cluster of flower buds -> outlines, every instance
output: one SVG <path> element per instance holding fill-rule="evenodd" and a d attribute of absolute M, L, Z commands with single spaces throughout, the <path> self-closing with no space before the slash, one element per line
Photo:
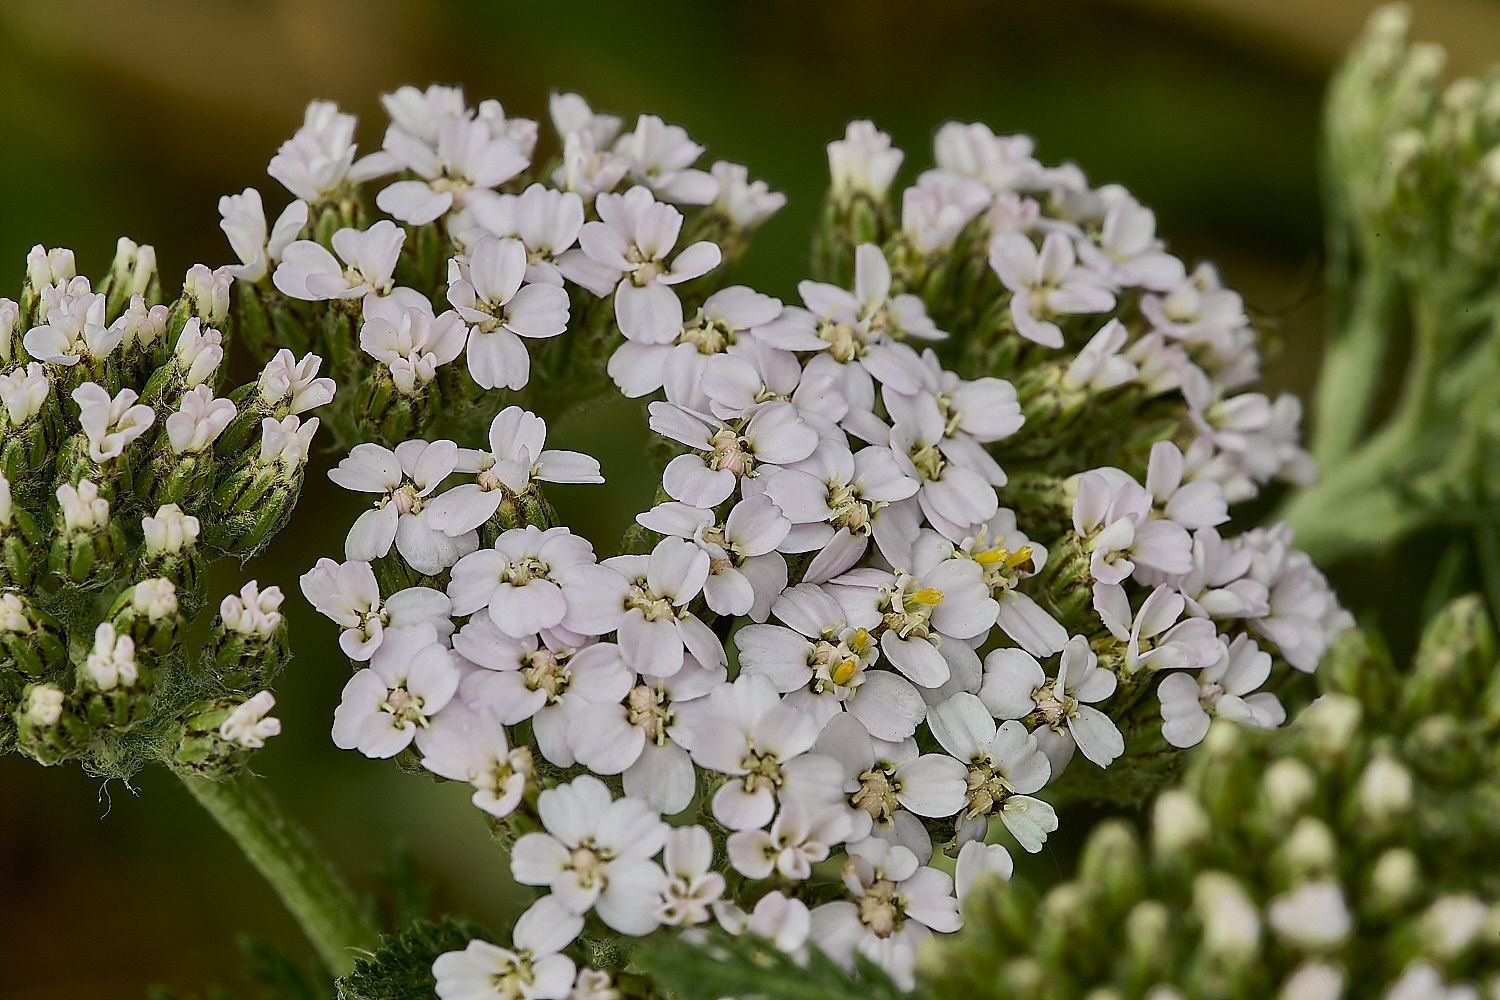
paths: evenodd
<path fill-rule="evenodd" d="M 77 272 L 71 250 L 33 248 L 19 302 L 0 298 L 0 393 L 6 422 L 0 472 L 0 743 L 48 764 L 76 758 L 94 773 L 121 778 L 151 759 L 214 777 L 234 772 L 279 724 L 265 714 L 274 701 L 266 686 L 289 657 L 277 588 L 258 591 L 253 581 L 219 608 L 206 649 L 188 641 L 192 621 L 207 610 L 203 569 L 225 554 L 245 558 L 263 548 L 287 518 L 299 492 L 308 445 L 319 420 L 298 415 L 333 398 L 332 381 L 316 378 L 319 358 L 278 354 L 258 381 L 223 395 L 231 274 L 197 265 L 188 272 L 179 298 L 162 304 L 153 249 L 122 238 L 109 274 L 97 287 Z"/>
<path fill-rule="evenodd" d="M 976 894 L 965 931 L 930 954 L 931 994 L 944 999 L 995 993 L 1021 998 L 1108 998 L 1259 997 L 1304 1000 L 1381 997 L 1391 1000 L 1463 1000 L 1500 995 L 1500 881 L 1495 876 L 1500 834 L 1493 804 L 1498 791 L 1492 748 L 1500 728 L 1500 686 L 1494 629 L 1479 597 L 1451 602 L 1428 626 L 1410 670 L 1395 671 L 1378 637 L 1351 631 L 1336 645 L 1321 675 L 1325 691 L 1286 730 L 1262 736 L 1216 722 L 1179 784 L 1155 799 L 1146 850 L 1128 826 L 1112 819 L 1091 831 L 1076 876 L 1039 896 L 1021 879 Z"/>
<path fill-rule="evenodd" d="M 1091 187 L 1077 167 L 1040 165 L 1028 138 L 950 122 L 935 137 L 935 164 L 893 205 L 890 188 L 904 154 L 867 121 L 828 146 L 833 179 L 813 279 L 792 304 L 723 280 L 726 230 L 746 230 L 780 203 L 732 168 L 694 169 L 702 149 L 681 129 L 644 114 L 631 132 L 569 93 L 550 102 L 563 157 L 530 180 L 537 126 L 436 85 L 385 95 L 392 120 L 381 151 L 353 160 L 352 120 L 319 103 L 270 168 L 308 206 L 288 208 L 269 243 L 257 194 L 224 201 L 225 229 L 261 282 L 241 298 L 252 335 L 280 344 L 279 323 L 312 330 L 353 389 L 338 421 L 357 442 L 331 478 L 376 500 L 348 531 L 342 562 L 325 558 L 301 580 L 306 597 L 338 625 L 355 669 L 333 721 L 335 744 L 474 785 L 474 801 L 510 845 L 513 877 L 550 890 L 518 924 L 514 951 L 480 942 L 437 963 L 440 994 L 550 1000 L 573 990 L 575 939 L 590 914 L 619 936 L 708 923 L 820 949 L 851 970 L 862 955 L 908 985 L 921 941 L 960 926 L 958 894 L 981 871 L 1010 865 L 1002 839 L 1035 853 L 1059 822 L 1047 799 L 1075 779 L 1112 798 L 1138 802 L 1153 783 L 1139 776 L 1202 740 L 1214 716 L 1262 729 L 1286 717 L 1269 681 L 1312 670 L 1350 619 L 1284 525 L 1221 535 L 1231 508 L 1274 480 L 1309 481 L 1312 461 L 1299 445 L 1300 404 L 1249 390 L 1260 370 L 1259 343 L 1240 299 L 1207 264 L 1190 271 L 1156 237 L 1154 215 L 1120 186 Z M 608 382 L 647 404 L 662 476 L 659 500 L 610 559 L 556 521 L 537 484 L 601 482 L 593 458 L 545 449 L 544 402 L 581 400 Z M 372 202 L 397 220 L 369 221 L 363 181 L 399 171 Z M 960 858 L 958 885 L 936 855 Z M 305 218 L 317 239 L 292 240 Z"/>

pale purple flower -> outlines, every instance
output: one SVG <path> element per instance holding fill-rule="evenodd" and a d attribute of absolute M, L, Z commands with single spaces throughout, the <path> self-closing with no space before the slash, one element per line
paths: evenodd
<path fill-rule="evenodd" d="M 482 388 L 523 388 L 529 379 L 530 357 L 522 338 L 551 338 L 566 331 L 570 303 L 565 289 L 553 284 L 521 284 L 528 268 L 526 246 L 517 240 L 483 237 L 476 243 L 468 260 L 451 259 L 447 298 L 470 328 L 467 339 L 467 357 L 470 374 Z"/>
<path fill-rule="evenodd" d="M 1037 853 L 1058 824 L 1055 812 L 1049 804 L 1030 795 L 1050 781 L 1051 769 L 1048 757 L 1040 750 L 1037 738 L 1018 721 L 1006 721 L 998 726 L 983 702 L 976 696 L 962 691 L 929 710 L 928 721 L 932 734 L 946 752 L 968 767 L 967 802 L 958 822 L 959 841 L 983 840 L 988 816 L 997 812 L 1009 831 L 1028 852 Z"/>
<path fill-rule="evenodd" d="M 1045 235 L 1040 251 L 1030 237 L 1014 232 L 1003 232 L 996 235 L 990 244 L 989 261 L 1004 286 L 1011 291 L 1011 318 L 1020 336 L 1046 347 L 1059 349 L 1064 346 L 1063 333 L 1053 318 L 1066 315 L 1105 313 L 1114 308 L 1115 297 L 1092 272 L 1078 265 L 1072 241 L 1060 231 Z"/>
<path fill-rule="evenodd" d="M 689 602 L 702 591 L 711 567 L 710 555 L 691 541 L 669 536 L 658 543 L 650 555 L 621 555 L 606 560 L 601 564 L 618 573 L 618 580 L 607 588 L 601 585 L 596 598 L 601 608 L 614 615 L 623 659 L 631 669 L 648 676 L 671 676 L 682 667 L 684 649 L 708 669 L 716 669 L 728 662 L 722 644 L 712 630 L 686 608 Z"/>
<path fill-rule="evenodd" d="M 389 758 L 401 752 L 416 739 L 421 747 L 433 716 L 442 710 L 456 693 L 461 675 L 456 655 L 441 642 L 437 630 L 429 622 L 388 630 L 379 646 L 371 656 L 369 666 L 356 672 L 345 686 L 340 704 L 334 714 L 333 740 L 340 749 L 355 749 L 372 758 Z"/>
<path fill-rule="evenodd" d="M 371 567 L 366 561 L 339 563 L 325 557 L 299 579 L 303 594 L 315 609 L 343 628 L 339 643 L 346 655 L 355 660 L 368 660 L 381 644 L 388 629 L 429 623 L 443 635 L 450 635 L 454 626 L 449 617 L 451 603 L 443 592 L 416 586 L 400 591 L 383 601 Z"/>
<path fill-rule="evenodd" d="M 361 514 L 351 527 L 344 546 L 347 560 L 371 562 L 388 554 L 393 542 L 405 563 L 424 575 L 439 574 L 479 545 L 475 532 L 452 537 L 433 525 L 425 503 L 427 498 L 454 469 L 459 451 L 453 442 L 410 440 L 400 443 L 393 452 L 372 443 L 358 444 L 328 476 L 344 489 L 380 495 L 373 507 Z"/>
<path fill-rule="evenodd" d="M 1269 676 L 1273 659 L 1247 635 L 1241 634 L 1225 647 L 1219 660 L 1203 668 L 1196 678 L 1186 673 L 1171 673 L 1163 679 L 1157 690 L 1163 722 L 1162 735 L 1172 746 L 1189 747 L 1197 745 L 1207 733 L 1213 715 L 1262 729 L 1275 728 L 1285 721 L 1286 712 L 1274 692 L 1256 692 Z"/>
<path fill-rule="evenodd" d="M 390 220 L 380 220 L 364 231 L 348 228 L 340 229 L 333 234 L 332 241 L 337 257 L 320 244 L 309 240 L 297 240 L 287 246 L 273 275 L 273 285 L 290 298 L 309 300 L 357 298 L 390 295 L 393 286 L 392 277 L 405 235 L 404 231 Z"/>

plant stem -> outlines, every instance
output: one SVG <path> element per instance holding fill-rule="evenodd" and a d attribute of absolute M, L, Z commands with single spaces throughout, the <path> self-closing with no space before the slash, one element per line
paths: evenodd
<path fill-rule="evenodd" d="M 334 975 L 339 978 L 352 972 L 359 952 L 372 950 L 378 937 L 345 883 L 306 833 L 287 816 L 261 780 L 244 775 L 229 781 L 213 781 L 194 776 L 178 775 L 194 798 L 210 813 L 277 893 Z"/>
<path fill-rule="evenodd" d="M 1315 419 L 1314 456 L 1321 468 L 1331 470 L 1352 452 L 1369 418 L 1387 348 L 1397 285 L 1393 271 L 1380 260 L 1374 260 L 1358 279 L 1346 325 L 1329 340 L 1322 363 L 1315 398 Z"/>

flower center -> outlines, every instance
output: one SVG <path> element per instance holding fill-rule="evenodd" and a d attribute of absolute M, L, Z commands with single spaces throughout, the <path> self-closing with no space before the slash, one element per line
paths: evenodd
<path fill-rule="evenodd" d="M 1067 720 L 1077 714 L 1077 699 L 1065 693 L 1058 693 L 1055 682 L 1044 687 L 1032 690 L 1032 698 L 1037 703 L 1036 713 L 1042 722 L 1055 731 L 1060 732 Z"/>
<path fill-rule="evenodd" d="M 535 556 L 528 554 L 518 559 L 508 562 L 501 576 L 501 581 L 508 582 L 514 586 L 522 586 L 534 579 L 545 579 L 550 570 L 549 564 Z"/>
<path fill-rule="evenodd" d="M 831 345 L 828 353 L 841 363 L 848 363 L 863 355 L 866 350 L 863 336 L 857 327 L 849 323 L 826 321 L 819 325 L 817 336 Z"/>
<path fill-rule="evenodd" d="M 1013 791 L 1004 774 L 996 769 L 992 760 L 984 754 L 976 754 L 972 761 L 966 780 L 969 806 L 964 815 L 966 819 L 973 819 L 990 814 L 996 806 L 1003 802 Z"/>
<path fill-rule="evenodd" d="M 914 582 L 911 577 L 905 577 L 889 595 L 882 619 L 886 628 L 897 633 L 901 639 L 926 638 L 931 634 L 930 620 L 936 606 L 943 602 L 943 593 L 935 588 L 924 588 L 908 592 L 907 588 Z"/>
<path fill-rule="evenodd" d="M 570 652 L 555 653 L 545 646 L 530 653 L 520 669 L 530 690 L 545 692 L 549 706 L 558 704 L 571 683 L 572 675 L 566 664 Z"/>
<path fill-rule="evenodd" d="M 880 508 L 887 505 L 883 502 L 865 500 L 861 498 L 859 482 L 845 484 L 833 481 L 827 483 L 828 490 L 827 503 L 833 513 L 830 523 L 835 529 L 847 527 L 853 533 L 869 534 L 872 529 L 873 514 Z"/>
<path fill-rule="evenodd" d="M 773 753 L 763 753 L 756 750 L 752 743 L 747 754 L 741 759 L 741 765 L 746 771 L 742 779 L 747 793 L 752 793 L 762 788 L 774 790 L 782 785 L 784 778 L 777 756 Z"/>
<path fill-rule="evenodd" d="M 692 344 L 697 347 L 701 354 L 708 355 L 724 352 L 726 348 L 736 342 L 733 331 L 722 319 L 701 316 L 697 321 L 686 326 L 678 338 L 678 342 Z"/>
<path fill-rule="evenodd" d="M 592 839 L 586 839 L 570 853 L 569 867 L 577 874 L 580 885 L 590 887 L 597 883 L 604 884 L 607 880 L 607 864 L 615 856 L 612 849 L 598 847 Z"/>
<path fill-rule="evenodd" d="M 877 823 L 885 824 L 890 822 L 900 807 L 896 795 L 899 786 L 892 779 L 894 774 L 878 766 L 859 775 L 860 788 L 848 798 L 851 808 L 867 811 Z"/>
<path fill-rule="evenodd" d="M 752 472 L 755 464 L 753 453 L 749 446 L 749 441 L 726 428 L 716 432 L 710 440 L 713 449 L 706 459 L 706 463 L 710 469 L 717 470 L 726 469 L 741 477 L 748 475 Z"/>
<path fill-rule="evenodd" d="M 1003 546 L 972 553 L 971 558 L 981 566 L 983 580 L 991 591 L 1007 591 L 1013 589 L 1020 580 L 1034 571 L 1032 548 L 1028 545 L 1022 545 L 1013 552 Z"/>
<path fill-rule="evenodd" d="M 641 610 L 647 622 L 675 617 L 676 612 L 670 600 L 665 597 L 656 596 L 649 591 L 644 578 L 638 578 L 631 588 L 630 593 L 625 602 L 625 609 L 637 608 Z"/>
<path fill-rule="evenodd" d="M 675 723 L 675 716 L 669 706 L 668 696 L 665 691 L 642 684 L 635 687 L 626 698 L 626 718 L 629 725 L 642 727 L 648 740 L 660 748 L 668 743 L 667 729 Z"/>
<path fill-rule="evenodd" d="M 942 454 L 938 445 L 919 440 L 913 443 L 908 456 L 923 481 L 934 481 L 939 480 L 947 463 Z"/>
<path fill-rule="evenodd" d="M 532 755 L 530 748 L 522 746 L 514 749 L 504 758 L 496 758 L 490 767 L 481 769 L 476 767 L 470 774 L 470 781 L 477 788 L 493 792 L 498 792 L 504 789 L 513 777 L 520 775 L 529 780 L 533 772 Z"/>
<path fill-rule="evenodd" d="M 404 724 L 409 722 L 425 728 L 429 722 L 423 711 L 423 699 L 407 690 L 403 685 L 390 690 L 380 707 L 393 716 L 398 723 Z"/>
<path fill-rule="evenodd" d="M 865 890 L 865 895 L 858 901 L 859 919 L 879 938 L 887 938 L 901 928 L 905 920 L 904 908 L 905 898 L 898 893 L 895 883 L 882 877 Z"/>
<path fill-rule="evenodd" d="M 837 643 L 823 639 L 812 645 L 807 664 L 814 674 L 810 687 L 814 694 L 833 693 L 842 700 L 852 697 L 864 679 L 863 666 L 870 647 L 870 632 L 863 628 L 853 630 L 845 628 L 841 631 Z"/>

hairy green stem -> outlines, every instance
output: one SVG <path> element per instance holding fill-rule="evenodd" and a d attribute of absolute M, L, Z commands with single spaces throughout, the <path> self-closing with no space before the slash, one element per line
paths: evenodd
<path fill-rule="evenodd" d="M 193 776 L 179 775 L 191 794 L 219 823 L 278 894 L 336 978 L 352 973 L 356 959 L 375 947 L 377 936 L 346 884 L 311 840 L 285 813 L 261 780 L 247 776 L 220 782 Z"/>

